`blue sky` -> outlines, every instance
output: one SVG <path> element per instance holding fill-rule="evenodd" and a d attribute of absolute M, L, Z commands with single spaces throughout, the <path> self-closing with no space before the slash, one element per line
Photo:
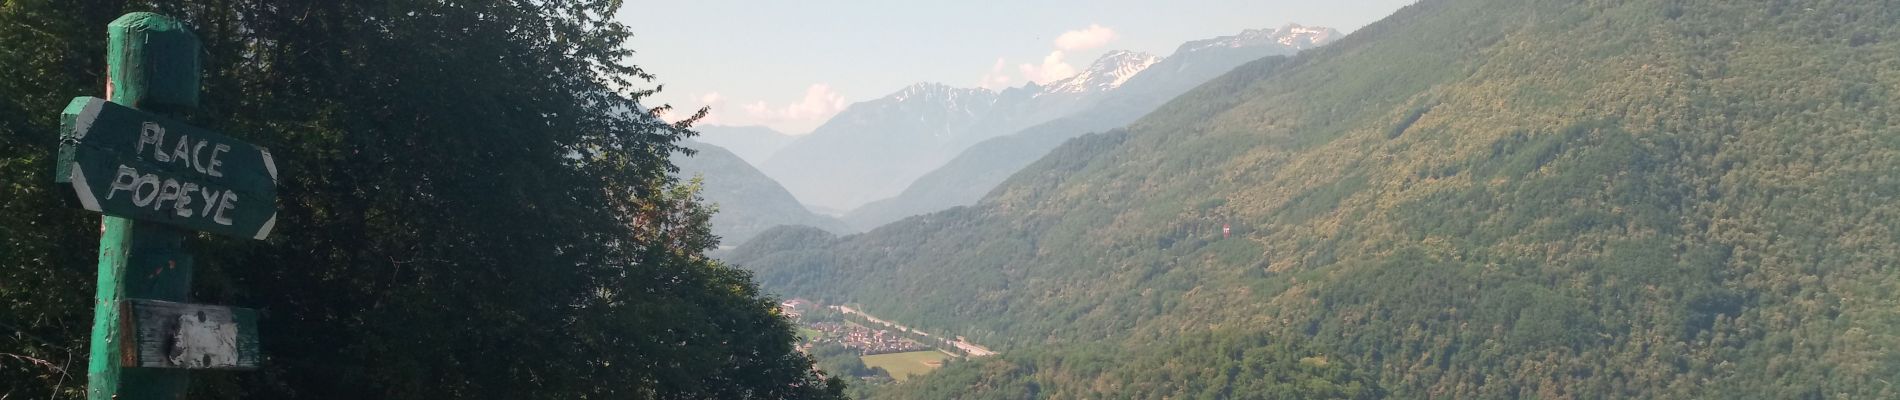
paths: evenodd
<path fill-rule="evenodd" d="M 639 52 L 632 61 L 658 76 L 665 89 L 649 104 L 668 103 L 685 110 L 711 104 L 714 125 L 764 125 L 789 134 L 805 134 L 850 103 L 878 98 L 916 82 L 939 82 L 960 87 L 998 87 L 1057 79 L 1072 69 L 1084 68 L 1106 50 L 1134 50 L 1165 56 L 1182 42 L 1238 33 L 1244 29 L 1277 27 L 1290 23 L 1331 27 L 1348 32 L 1380 19 L 1414 0 L 1253 0 L 1096 1 L 722 0 L 655 2 L 634 0 L 620 14 L 636 35 L 631 44 Z"/>

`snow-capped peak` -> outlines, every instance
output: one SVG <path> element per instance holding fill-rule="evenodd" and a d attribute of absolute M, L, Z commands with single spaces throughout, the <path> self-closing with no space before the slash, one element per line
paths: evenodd
<path fill-rule="evenodd" d="M 1097 59 L 1089 68 L 1074 76 L 1053 82 L 1044 87 L 1042 93 L 1077 93 L 1107 91 L 1117 88 L 1139 73 L 1163 59 L 1146 53 L 1126 51 L 1112 51 Z"/>
<path fill-rule="evenodd" d="M 888 96 L 888 99 L 898 102 L 904 102 L 912 100 L 933 101 L 939 101 L 954 105 L 965 99 L 972 99 L 982 102 L 992 101 L 995 93 L 987 88 L 958 88 L 934 82 L 926 82 L 914 84 Z"/>
<path fill-rule="evenodd" d="M 1316 27 L 1308 27 L 1296 24 L 1289 24 L 1273 31 L 1270 35 L 1276 42 L 1288 46 L 1301 49 L 1314 47 L 1328 43 L 1340 35 L 1338 31 L 1332 28 Z"/>
<path fill-rule="evenodd" d="M 1252 29 L 1246 30 L 1237 35 L 1190 42 L 1183 46 L 1181 51 L 1192 51 L 1217 47 L 1238 48 L 1275 44 L 1301 50 L 1317 47 L 1329 43 L 1342 35 L 1336 29 L 1321 27 L 1310 27 L 1297 24 L 1289 24 L 1277 29 Z"/>

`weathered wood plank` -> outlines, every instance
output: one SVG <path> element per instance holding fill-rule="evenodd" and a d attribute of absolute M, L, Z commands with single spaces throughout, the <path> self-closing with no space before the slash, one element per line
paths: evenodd
<path fill-rule="evenodd" d="M 250 309 L 138 299 L 132 299 L 122 309 L 129 314 L 122 319 L 128 324 L 122 328 L 127 339 L 121 349 L 123 365 L 129 367 L 233 370 L 257 369 L 261 362 L 261 350 L 256 329 L 257 313 Z"/>

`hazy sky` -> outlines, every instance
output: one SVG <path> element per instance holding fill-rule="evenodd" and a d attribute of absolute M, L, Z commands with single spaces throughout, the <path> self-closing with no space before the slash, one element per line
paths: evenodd
<path fill-rule="evenodd" d="M 1002 87 L 1062 78 L 1109 50 L 1135 50 L 1166 57 L 1182 42 L 1234 34 L 1250 28 L 1274 28 L 1290 23 L 1330 27 L 1349 32 L 1381 18 L 1415 0 L 1096 0 L 1092 1 L 780 0 L 709 0 L 658 2 L 634 0 L 621 13 L 636 35 L 631 44 L 639 53 L 632 61 L 658 76 L 665 89 L 650 104 L 668 103 L 686 111 L 712 105 L 712 119 L 701 125 L 764 125 L 791 134 L 807 133 L 850 103 L 878 98 L 917 82 L 938 82 L 959 87 Z"/>

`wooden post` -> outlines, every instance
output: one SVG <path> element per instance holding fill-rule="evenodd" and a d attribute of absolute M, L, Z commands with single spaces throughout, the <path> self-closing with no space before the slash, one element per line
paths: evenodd
<path fill-rule="evenodd" d="M 95 311 L 88 370 L 88 398 L 94 400 L 173 399 L 182 398 L 189 383 L 186 369 L 122 368 L 127 354 L 121 350 L 130 337 L 122 329 L 130 312 L 127 299 L 136 298 L 182 302 L 188 300 L 192 273 L 192 259 L 182 251 L 183 231 L 167 226 L 108 215 L 102 221 Z M 182 112 L 196 107 L 199 87 L 199 40 L 177 20 L 153 13 L 130 13 L 109 24 L 107 99 L 113 102 L 143 110 L 165 113 Z"/>
<path fill-rule="evenodd" d="M 188 304 L 193 262 L 181 247 L 187 231 L 203 231 L 244 239 L 265 240 L 274 225 L 277 171 L 269 150 L 162 116 L 194 109 L 198 96 L 200 43 L 179 21 L 152 13 L 131 13 L 109 23 L 107 99 L 78 97 L 62 112 L 60 159 L 53 181 L 69 185 L 80 207 L 103 214 L 95 312 L 88 371 L 88 397 L 95 400 L 176 399 L 186 395 L 189 369 L 246 370 L 257 368 L 262 361 L 254 309 Z"/>

